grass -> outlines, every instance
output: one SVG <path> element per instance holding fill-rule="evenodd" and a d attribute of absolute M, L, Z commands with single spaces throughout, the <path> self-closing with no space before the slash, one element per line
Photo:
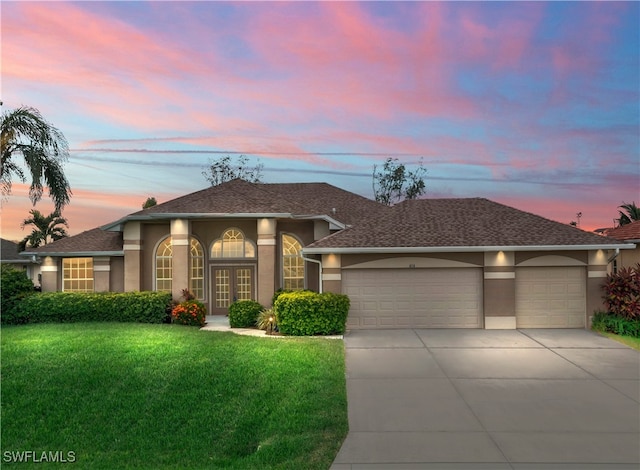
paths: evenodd
<path fill-rule="evenodd" d="M 3 465 L 7 465 L 4 457 L 8 451 L 73 451 L 77 468 L 100 469 L 124 468 L 325 469 L 330 466 L 348 430 L 343 342 L 314 338 L 253 338 L 174 325 L 164 325 L 74 323 L 2 327 L 2 426 L 1 430 Z M 42 463 L 31 466 L 42 468 Z"/>
<path fill-rule="evenodd" d="M 640 338 L 636 337 L 619 335 L 613 333 L 598 331 L 599 334 L 623 344 L 637 350 L 640 350 Z"/>

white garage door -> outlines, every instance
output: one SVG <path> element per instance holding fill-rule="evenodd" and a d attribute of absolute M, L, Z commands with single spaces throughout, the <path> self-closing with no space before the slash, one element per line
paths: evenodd
<path fill-rule="evenodd" d="M 344 270 L 342 276 L 343 292 L 350 297 L 351 306 L 347 324 L 349 328 L 371 329 L 380 328 L 480 328 L 482 324 L 482 269 L 466 268 L 458 269 L 364 269 Z"/>
<path fill-rule="evenodd" d="M 581 267 L 529 267 L 516 269 L 516 328 L 584 328 L 585 324 L 586 304 L 586 290 L 585 269 Z"/>

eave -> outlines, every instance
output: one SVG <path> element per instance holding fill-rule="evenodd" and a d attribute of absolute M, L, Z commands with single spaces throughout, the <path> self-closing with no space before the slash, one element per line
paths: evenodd
<path fill-rule="evenodd" d="M 332 247 L 303 248 L 302 255 L 315 254 L 380 254 L 384 253 L 401 254 L 460 252 L 492 252 L 507 251 L 512 252 L 535 251 L 582 251 L 601 250 L 624 249 L 636 249 L 636 244 L 594 244 L 590 245 L 528 245 L 506 246 L 445 246 L 423 247 Z"/>
<path fill-rule="evenodd" d="M 81 251 L 59 252 L 44 252 L 40 251 L 36 252 L 29 252 L 25 251 L 20 253 L 21 256 L 33 256 L 44 257 L 48 256 L 59 257 L 103 257 L 120 256 L 124 256 L 124 250 L 119 250 L 117 251 Z"/>
<path fill-rule="evenodd" d="M 153 221 L 175 219 L 202 219 L 225 218 L 245 219 L 248 218 L 293 218 L 294 216 L 290 213 L 151 213 L 149 214 L 129 215 L 114 222 L 101 226 L 101 229 L 107 231 L 122 231 L 122 225 L 127 222 L 134 221 Z"/>

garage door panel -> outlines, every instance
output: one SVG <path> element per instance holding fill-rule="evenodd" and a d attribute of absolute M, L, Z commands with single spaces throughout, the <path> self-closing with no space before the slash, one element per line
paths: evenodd
<path fill-rule="evenodd" d="M 579 328 L 585 326 L 586 298 L 586 278 L 585 269 L 580 267 L 528 267 L 516 269 L 516 327 L 521 328 Z"/>
<path fill-rule="evenodd" d="M 482 271 L 478 269 L 374 269 L 370 270 L 344 270 L 343 275 L 343 292 L 350 296 L 351 304 L 347 325 L 352 328 L 387 328 L 420 327 L 430 328 L 445 327 L 478 328 L 482 326 L 481 316 L 482 308 Z"/>

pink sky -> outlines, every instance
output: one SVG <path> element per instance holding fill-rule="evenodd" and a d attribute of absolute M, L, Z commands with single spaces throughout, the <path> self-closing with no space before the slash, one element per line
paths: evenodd
<path fill-rule="evenodd" d="M 422 158 L 428 171 L 426 197 L 485 197 L 568 224 L 580 212 L 583 229 L 611 226 L 619 204 L 640 200 L 638 2 L 290 2 L 184 2 L 5 2 L 2 6 L 2 90 L 3 112 L 25 104 L 37 108 L 66 135 L 73 152 L 65 168 L 73 190 L 72 203 L 64 210 L 72 234 L 104 224 L 139 209 L 148 195 L 163 201 L 207 186 L 201 173 L 210 158 L 243 154 L 265 166 L 264 182 L 324 181 L 371 198 L 371 167 L 391 156 L 409 164 Z M 13 194 L 2 203 L 2 238 L 21 239 L 20 223 L 32 208 L 23 186 L 15 183 Z M 52 205 L 45 198 L 35 207 L 48 214 Z"/>

